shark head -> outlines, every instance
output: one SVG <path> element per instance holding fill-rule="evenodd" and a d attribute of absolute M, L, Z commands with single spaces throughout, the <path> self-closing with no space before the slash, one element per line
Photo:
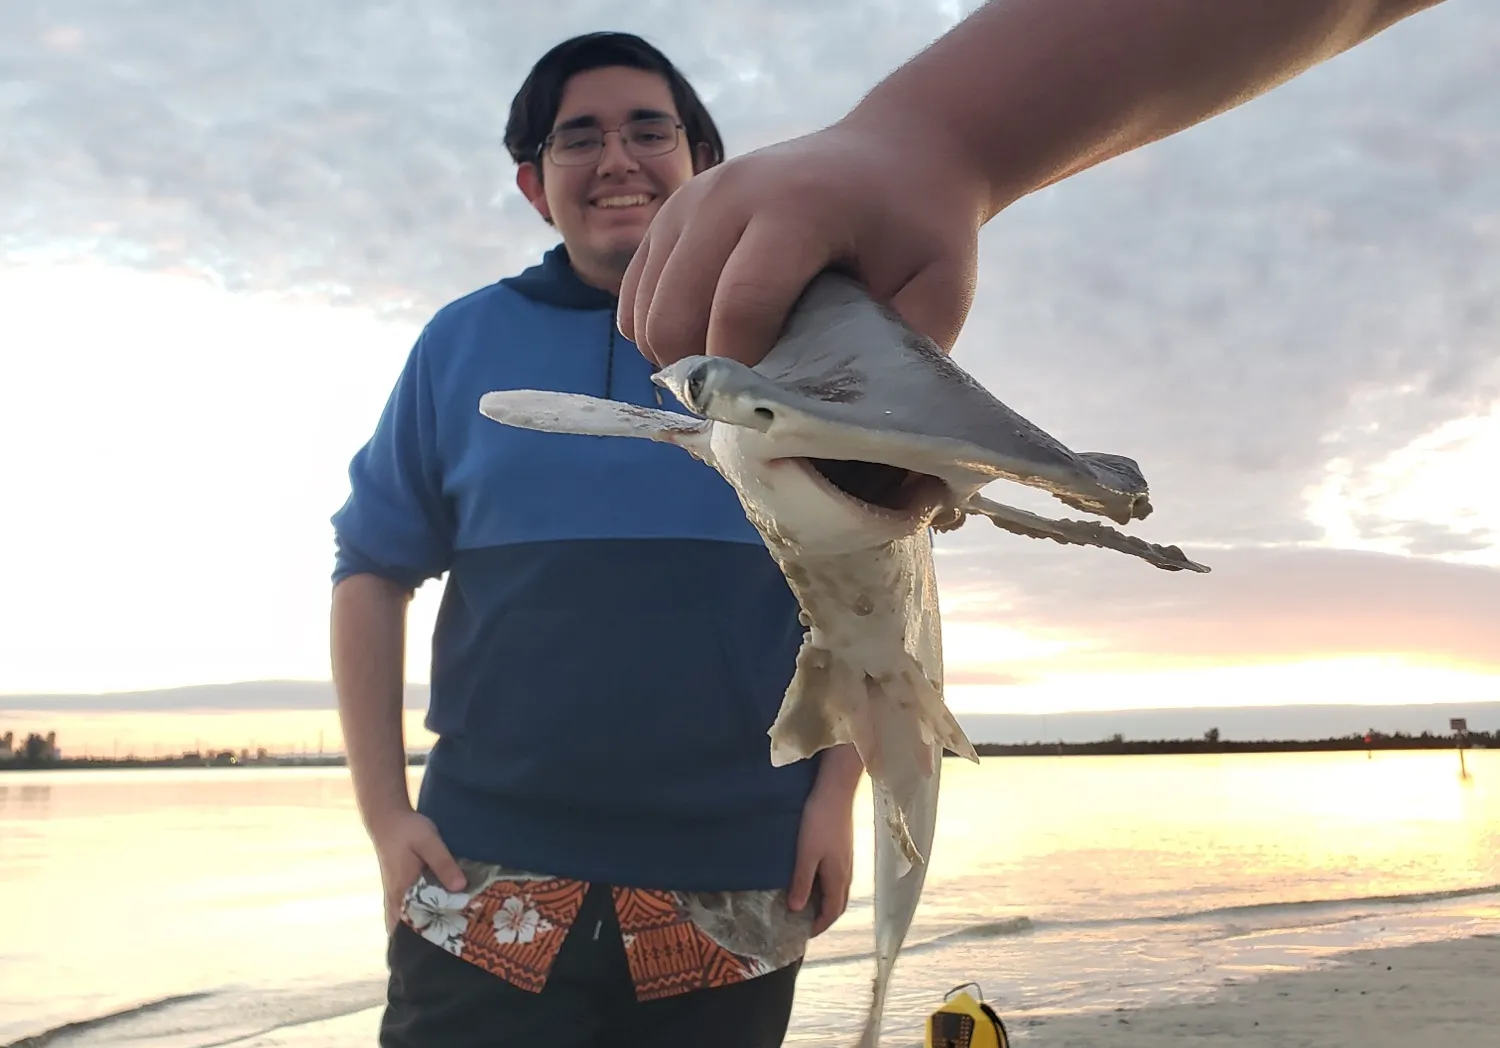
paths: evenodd
<path fill-rule="evenodd" d="M 750 518 L 763 533 L 806 549 L 830 552 L 879 546 L 915 533 L 952 508 L 955 496 L 944 480 L 881 460 L 882 439 L 853 427 L 808 415 L 776 394 L 754 370 L 729 359 L 699 356 L 683 359 L 655 374 L 652 380 L 670 391 L 686 409 L 713 422 L 713 464 L 737 490 Z"/>

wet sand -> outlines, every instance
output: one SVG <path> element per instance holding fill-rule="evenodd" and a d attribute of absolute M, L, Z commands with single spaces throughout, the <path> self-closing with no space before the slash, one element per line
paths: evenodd
<path fill-rule="evenodd" d="M 1494 1048 L 1500 1044 L 1500 936 L 1490 936 L 1343 954 L 1328 967 L 1297 973 L 1278 974 L 1231 986 L 1210 999 L 1183 1005 L 1052 1019 L 1034 1026 L 1019 1018 L 1012 1026 L 1013 1042 L 1037 1048 L 1155 1048 L 1165 1045 L 1192 1045 L 1208 1048 L 1400 1048 L 1430 1044 L 1450 1048 Z"/>

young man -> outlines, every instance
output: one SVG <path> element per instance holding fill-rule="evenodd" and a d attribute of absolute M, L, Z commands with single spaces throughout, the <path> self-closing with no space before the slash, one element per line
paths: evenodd
<path fill-rule="evenodd" d="M 477 413 L 481 394 L 505 387 L 552 388 L 683 410 L 648 379 L 652 368 L 615 327 L 619 283 L 657 208 L 696 173 L 723 159 L 719 133 L 691 86 L 660 52 L 629 34 L 593 34 L 560 44 L 539 61 L 515 98 L 505 136 L 522 192 L 563 241 L 532 268 L 445 305 L 422 331 L 371 439 L 353 458 L 350 497 L 334 518 L 338 546 L 331 622 L 334 672 L 356 797 L 379 860 L 388 909 L 390 984 L 380 1043 L 387 1048 L 490 1046 L 768 1046 L 782 1043 L 804 945 L 843 911 L 852 867 L 852 798 L 862 768 L 851 746 L 782 769 L 770 766 L 767 738 L 803 636 L 795 601 L 727 483 L 678 450 L 646 442 L 539 434 L 498 425 Z M 433 641 L 429 727 L 437 735 L 414 811 L 407 794 L 401 720 L 405 608 L 415 586 L 448 574 Z"/>

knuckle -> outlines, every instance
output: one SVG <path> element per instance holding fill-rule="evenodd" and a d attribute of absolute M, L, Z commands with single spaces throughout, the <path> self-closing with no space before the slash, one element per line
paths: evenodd
<path fill-rule="evenodd" d="M 655 352 L 688 352 L 688 347 L 702 342 L 706 324 L 676 302 L 658 300 L 652 302 L 647 313 L 643 332 L 646 345 Z"/>

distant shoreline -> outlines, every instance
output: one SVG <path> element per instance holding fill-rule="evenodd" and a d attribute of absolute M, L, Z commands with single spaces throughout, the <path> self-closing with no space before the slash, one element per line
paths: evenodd
<path fill-rule="evenodd" d="M 1301 752 L 1403 751 L 1478 750 L 1500 748 L 1500 733 L 1473 732 L 1460 741 L 1454 735 L 1377 735 L 1367 739 L 1359 736 L 1310 740 L 1221 740 L 1197 739 L 1133 740 L 1118 738 L 1089 742 L 975 743 L 975 752 L 981 757 L 1206 755 Z M 30 762 L 20 758 L 0 762 L 0 773 L 44 770 L 107 769 L 314 767 L 344 767 L 348 762 L 343 754 L 315 755 L 294 754 L 266 755 L 243 759 L 229 750 L 215 753 L 186 753 L 175 757 L 75 758 Z M 407 756 L 407 767 L 425 766 L 427 753 L 412 753 Z"/>
<path fill-rule="evenodd" d="M 1317 752 L 1441 750 L 1500 748 L 1500 733 L 1470 732 L 1461 741 L 1455 735 L 1376 735 L 1369 738 L 1358 736 L 1309 740 L 1224 740 L 1220 739 L 1128 740 L 1121 738 L 1090 742 L 1021 743 L 975 743 L 975 751 L 981 756 L 1019 756 L 1158 755 Z"/>

